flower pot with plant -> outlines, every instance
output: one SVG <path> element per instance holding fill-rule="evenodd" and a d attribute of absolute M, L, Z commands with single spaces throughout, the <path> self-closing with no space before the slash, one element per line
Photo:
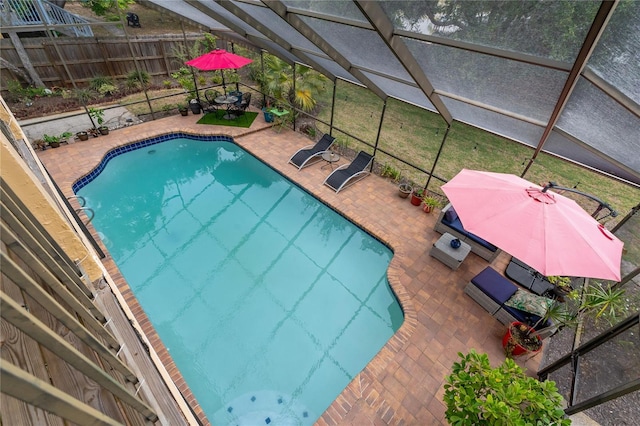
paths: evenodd
<path fill-rule="evenodd" d="M 76 133 L 76 137 L 81 141 L 87 141 L 89 137 L 89 133 L 86 131 L 81 131 Z"/>
<path fill-rule="evenodd" d="M 43 135 L 43 139 L 45 143 L 53 148 L 55 148 L 59 147 L 61 143 L 66 142 L 66 139 L 72 135 L 73 134 L 69 132 L 65 132 L 59 135 L 49 135 L 45 134 Z"/>
<path fill-rule="evenodd" d="M 565 418 L 565 414 L 562 408 L 563 399 L 553 381 L 540 381 L 532 377 L 527 376 L 520 366 L 512 359 L 508 358 L 497 368 L 492 368 L 487 354 L 478 354 L 473 349 L 467 354 L 458 353 L 461 360 L 453 364 L 452 372 L 446 379 L 443 400 L 446 406 L 445 417 L 451 425 L 518 424 L 552 424 L 558 426 L 567 426 L 571 424 L 570 420 Z"/>
<path fill-rule="evenodd" d="M 502 343 L 506 356 L 510 358 L 512 357 L 529 353 L 537 353 L 542 347 L 542 339 L 532 326 L 519 322 L 513 322 L 508 326 L 507 330 L 502 339 Z"/>
<path fill-rule="evenodd" d="M 413 189 L 411 184 L 405 183 L 401 183 L 398 188 L 399 190 L 399 196 L 402 198 L 407 198 L 411 193 Z"/>
<path fill-rule="evenodd" d="M 90 115 L 93 120 L 95 120 L 94 125 L 97 123 L 98 127 L 98 131 L 103 135 L 109 135 L 109 129 L 107 126 L 103 126 L 104 120 L 104 110 L 97 108 L 90 107 L 88 110 Z"/>
<path fill-rule="evenodd" d="M 440 205 L 439 201 L 435 198 L 430 196 L 424 196 L 422 201 L 423 203 L 423 209 L 425 213 L 430 213 L 432 212 L 434 208 L 439 207 Z"/>
<path fill-rule="evenodd" d="M 189 109 L 186 103 L 180 102 L 182 103 L 178 103 L 177 106 L 178 110 L 182 116 L 187 116 L 188 114 Z"/>
<path fill-rule="evenodd" d="M 424 196 L 424 189 L 414 188 L 413 189 L 411 193 L 411 197 L 410 201 L 412 205 L 416 206 L 420 205 Z"/>

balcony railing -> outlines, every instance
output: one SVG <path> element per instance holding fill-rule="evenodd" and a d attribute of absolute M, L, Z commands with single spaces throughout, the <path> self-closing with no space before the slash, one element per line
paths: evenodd
<path fill-rule="evenodd" d="M 45 0 L 2 0 L 0 3 L 0 8 L 2 19 L 2 25 L 8 27 L 46 25 L 74 25 L 72 26 L 56 27 L 56 31 L 70 36 L 83 37 L 92 37 L 93 33 L 88 20 L 71 13 L 56 5 Z"/>

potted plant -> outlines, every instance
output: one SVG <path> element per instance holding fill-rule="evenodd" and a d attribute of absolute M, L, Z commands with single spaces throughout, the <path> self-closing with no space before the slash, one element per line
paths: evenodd
<path fill-rule="evenodd" d="M 437 208 L 440 204 L 439 202 L 436 198 L 429 196 L 424 196 L 423 201 L 422 199 L 423 205 L 423 209 L 425 213 L 431 213 L 436 206 Z"/>
<path fill-rule="evenodd" d="M 407 198 L 412 191 L 413 189 L 411 184 L 406 183 L 402 183 L 400 184 L 399 185 L 399 196 L 402 198 Z"/>
<path fill-rule="evenodd" d="M 414 188 L 413 189 L 411 193 L 411 197 L 410 201 L 412 205 L 416 206 L 420 205 L 424 196 L 424 189 Z"/>
<path fill-rule="evenodd" d="M 519 322 L 512 322 L 507 328 L 507 330 L 502 339 L 502 343 L 506 356 L 510 358 L 512 357 L 529 353 L 537 353 L 542 347 L 542 339 L 532 326 Z"/>
<path fill-rule="evenodd" d="M 89 133 L 86 131 L 81 131 L 76 133 L 77 138 L 81 141 L 85 141 L 88 140 L 89 136 Z"/>
<path fill-rule="evenodd" d="M 109 129 L 107 126 L 103 126 L 104 120 L 104 110 L 97 108 L 89 107 L 89 115 L 95 120 L 98 125 L 98 131 L 103 135 L 109 135 Z"/>
<path fill-rule="evenodd" d="M 526 353 L 538 351 L 542 345 L 541 335 L 549 335 L 566 326 L 579 324 L 584 316 L 592 316 L 596 321 L 603 318 L 613 324 L 616 318 L 623 316 L 626 312 L 627 307 L 625 290 L 608 286 L 604 287 L 597 283 L 593 283 L 585 290 L 583 298 L 578 291 L 569 291 L 566 299 L 557 299 L 546 309 L 545 313 L 532 328 L 525 324 L 517 323 L 510 324 L 503 338 L 503 345 L 506 356 L 514 356 Z M 549 321 L 550 325 L 539 330 L 538 325 Z"/>
<path fill-rule="evenodd" d="M 72 135 L 73 134 L 69 132 L 65 132 L 59 135 L 49 135 L 45 134 L 43 135 L 43 139 L 45 143 L 53 148 L 55 148 L 59 147 L 62 142 L 65 142 L 68 137 Z"/>
<path fill-rule="evenodd" d="M 185 102 L 181 102 L 177 104 L 177 106 L 178 110 L 182 116 L 187 116 L 188 114 L 189 109 L 186 103 Z"/>
<path fill-rule="evenodd" d="M 547 380 L 543 381 L 527 376 L 520 366 L 512 359 L 508 358 L 497 368 L 492 368 L 487 354 L 478 354 L 472 349 L 467 355 L 459 353 L 461 360 L 453 364 L 452 373 L 446 379 L 443 400 L 446 406 L 445 417 L 451 425 L 505 424 L 513 425 L 520 424 L 551 424 L 559 426 L 568 426 L 572 422 L 566 418 L 562 406 L 563 400 L 557 389 L 555 382 Z"/>

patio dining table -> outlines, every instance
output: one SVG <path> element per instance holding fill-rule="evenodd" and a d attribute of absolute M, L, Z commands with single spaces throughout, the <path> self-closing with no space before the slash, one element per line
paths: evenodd
<path fill-rule="evenodd" d="M 215 102 L 219 104 L 226 105 L 227 111 L 227 112 L 223 117 L 224 119 L 231 120 L 236 118 L 236 116 L 229 111 L 230 107 L 238 101 L 238 97 L 237 96 L 227 95 L 222 95 L 215 98 Z"/>

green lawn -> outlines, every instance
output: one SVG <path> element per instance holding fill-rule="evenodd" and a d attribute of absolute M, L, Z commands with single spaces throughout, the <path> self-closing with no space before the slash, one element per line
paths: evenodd
<path fill-rule="evenodd" d="M 448 181 L 463 168 L 493 171 L 520 175 L 533 152 L 532 148 L 514 142 L 493 134 L 455 121 L 452 126 L 434 172 L 436 176 Z M 431 170 L 446 129 L 446 123 L 439 115 L 390 98 L 387 104 L 378 147 L 427 171 Z M 611 204 L 620 214 L 617 219 L 607 218 L 608 227 L 612 227 L 640 201 L 640 190 L 566 161 L 541 153 L 524 178 L 536 183 L 553 181 L 562 186 L 571 187 L 577 186 L 578 190 L 591 194 Z M 374 145 L 383 106 L 383 101 L 366 89 L 340 81 L 337 88 L 334 126 Z M 378 163 L 387 165 L 399 171 L 402 176 L 423 186 L 428 178 L 426 174 L 379 153 L 376 157 Z M 362 144 L 342 133 L 333 131 L 340 144 L 357 150 L 366 148 Z M 323 95 L 318 101 L 324 106 L 319 115 L 322 120 L 329 121 L 331 93 Z M 567 194 L 578 202 L 591 214 L 597 207 L 596 203 L 584 197 Z M 431 179 L 429 190 L 441 195 L 440 187 L 444 182 L 437 179 Z M 329 131 L 325 126 L 320 125 L 320 131 Z"/>

